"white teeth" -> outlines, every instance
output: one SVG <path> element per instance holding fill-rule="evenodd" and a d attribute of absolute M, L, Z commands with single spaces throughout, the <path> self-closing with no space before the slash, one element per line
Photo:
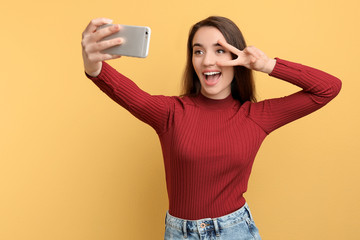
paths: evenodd
<path fill-rule="evenodd" d="M 211 75 L 220 74 L 220 72 L 205 72 L 204 75 L 209 75 L 207 76 Z"/>

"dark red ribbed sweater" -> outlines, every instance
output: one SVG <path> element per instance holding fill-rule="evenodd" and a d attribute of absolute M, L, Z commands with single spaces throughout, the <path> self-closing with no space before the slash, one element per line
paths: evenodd
<path fill-rule="evenodd" d="M 243 195 L 247 189 L 248 181 L 255 156 L 263 140 L 269 133 L 283 125 L 308 114 L 322 107 L 339 93 L 341 86 L 340 80 L 322 71 L 299 64 L 278 59 L 271 76 L 276 77 L 301 87 L 303 90 L 286 97 L 267 100 L 255 103 L 247 102 L 241 104 L 230 96 L 222 100 L 212 100 L 200 95 L 196 97 L 172 97 L 151 95 L 138 88 L 136 84 L 104 62 L 100 75 L 96 78 L 89 77 L 98 87 L 114 100 L 129 111 L 136 117 L 153 127 L 156 131 L 161 142 L 165 167 L 167 188 L 169 200 L 169 213 L 174 216 L 190 220 L 222 216 L 234 211 L 243 206 L 245 202 Z"/>

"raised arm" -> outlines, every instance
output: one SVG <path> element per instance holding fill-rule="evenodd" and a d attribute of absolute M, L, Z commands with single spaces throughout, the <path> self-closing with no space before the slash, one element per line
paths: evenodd
<path fill-rule="evenodd" d="M 218 42 L 239 57 L 231 61 L 219 63 L 224 66 L 230 66 L 241 65 L 251 69 L 267 73 L 271 76 L 281 79 L 298 86 L 304 90 L 285 97 L 270 99 L 256 103 L 249 104 L 249 117 L 255 121 L 266 133 L 268 133 L 288 123 L 304 116 L 324 106 L 338 94 L 341 88 L 341 81 L 337 78 L 327 73 L 311 67 L 277 58 L 276 60 L 268 58 L 265 54 L 255 47 L 248 47 L 241 51 L 226 43 Z"/>
<path fill-rule="evenodd" d="M 171 110 L 173 106 L 173 99 L 169 97 L 151 95 L 142 90 L 131 80 L 118 72 L 108 64 L 103 61 L 107 60 L 114 59 L 121 57 L 118 55 L 105 54 L 100 51 L 110 47 L 121 44 L 122 38 L 117 38 L 106 41 L 98 41 L 103 38 L 116 32 L 121 30 L 118 24 L 96 31 L 97 27 L 106 24 L 111 23 L 111 20 L 104 18 L 99 18 L 91 21 L 83 33 L 82 46 L 82 50 L 85 72 L 88 77 L 105 93 L 112 99 L 126 109 L 137 118 L 153 127 L 159 134 L 166 131 L 171 115 Z"/>
<path fill-rule="evenodd" d="M 272 76 L 286 81 L 302 88 L 303 90 L 285 97 L 265 100 L 251 105 L 250 116 L 255 121 L 268 133 L 288 123 L 311 113 L 321 108 L 337 96 L 341 88 L 341 81 L 337 78 L 329 74 L 314 68 L 280 59 L 277 59 L 276 65 L 270 76 Z"/>

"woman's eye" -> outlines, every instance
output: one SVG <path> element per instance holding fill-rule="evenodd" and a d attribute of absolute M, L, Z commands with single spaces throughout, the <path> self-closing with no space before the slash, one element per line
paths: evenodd
<path fill-rule="evenodd" d="M 218 53 L 224 53 L 226 52 L 222 49 L 217 50 Z"/>
<path fill-rule="evenodd" d="M 194 53 L 196 55 L 197 55 L 204 53 L 200 50 L 195 50 Z"/>

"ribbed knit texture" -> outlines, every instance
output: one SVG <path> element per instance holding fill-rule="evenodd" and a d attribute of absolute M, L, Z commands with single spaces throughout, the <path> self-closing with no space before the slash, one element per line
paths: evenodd
<path fill-rule="evenodd" d="M 200 95 L 196 97 L 177 97 L 153 96 L 139 89 L 136 84 L 105 63 L 100 74 L 96 79 L 88 76 L 104 92 L 138 118 L 153 127 L 159 136 L 163 153 L 169 202 L 169 213 L 176 217 L 191 220 L 223 216 L 238 209 L 244 205 L 245 201 L 243 195 L 247 189 L 248 182 L 255 156 L 264 138 L 272 131 L 290 122 L 308 114 L 318 109 L 326 104 L 337 95 L 341 87 L 340 80 L 319 70 L 276 58 L 277 62 L 271 76 L 285 80 L 304 89 L 287 97 L 266 100 L 256 103 L 246 102 L 242 105 L 230 96 L 221 100 L 212 100 Z"/>

